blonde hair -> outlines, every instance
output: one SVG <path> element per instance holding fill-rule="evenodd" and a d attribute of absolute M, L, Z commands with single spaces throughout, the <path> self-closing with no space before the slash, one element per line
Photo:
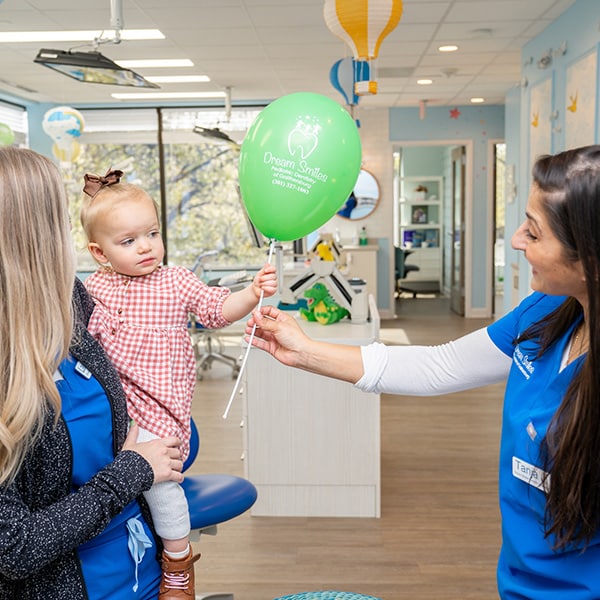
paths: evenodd
<path fill-rule="evenodd" d="M 42 429 L 49 408 L 53 406 L 57 419 L 61 405 L 60 396 L 52 377 L 60 362 L 68 353 L 73 327 L 72 293 L 76 266 L 71 236 L 66 194 L 59 171 L 50 160 L 30 150 L 11 147 L 0 147 L 0 315 L 0 485 L 10 484 L 15 478 L 28 452 L 35 443 Z"/>
<path fill-rule="evenodd" d="M 80 221 L 88 241 L 95 241 L 94 234 L 94 228 L 99 221 L 107 217 L 112 209 L 119 203 L 130 201 L 137 201 L 147 199 L 153 203 L 158 218 L 159 214 L 158 205 L 144 189 L 136 185 L 128 183 L 115 183 L 101 188 L 93 197 L 83 193 L 80 214 Z"/>

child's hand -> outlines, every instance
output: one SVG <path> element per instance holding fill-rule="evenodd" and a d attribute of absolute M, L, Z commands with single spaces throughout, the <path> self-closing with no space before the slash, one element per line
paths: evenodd
<path fill-rule="evenodd" d="M 252 284 L 258 300 L 262 292 L 266 298 L 272 296 L 276 293 L 278 286 L 277 275 L 275 266 L 267 263 L 255 276 Z"/>

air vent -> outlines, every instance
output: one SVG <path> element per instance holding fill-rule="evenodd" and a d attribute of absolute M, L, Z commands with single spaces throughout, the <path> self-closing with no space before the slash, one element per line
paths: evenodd
<path fill-rule="evenodd" d="M 407 78 L 412 76 L 414 72 L 414 67 L 384 67 L 377 70 L 377 75 L 379 79 L 386 78 Z"/>

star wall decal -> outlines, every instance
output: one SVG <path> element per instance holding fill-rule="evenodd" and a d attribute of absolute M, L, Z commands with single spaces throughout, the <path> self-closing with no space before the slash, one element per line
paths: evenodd
<path fill-rule="evenodd" d="M 453 119 L 458 119 L 461 113 L 459 109 L 457 108 L 453 108 L 455 109 L 450 109 L 450 118 Z"/>

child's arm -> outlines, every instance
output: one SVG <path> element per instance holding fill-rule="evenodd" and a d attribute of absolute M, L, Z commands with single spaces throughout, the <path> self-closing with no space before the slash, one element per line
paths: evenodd
<path fill-rule="evenodd" d="M 249 314 L 259 302 L 261 291 L 264 293 L 264 297 L 269 297 L 275 294 L 278 286 L 276 270 L 274 265 L 266 264 L 255 276 L 251 285 L 241 290 L 232 293 L 224 300 L 222 312 L 224 318 L 231 322 L 239 320 Z"/>

